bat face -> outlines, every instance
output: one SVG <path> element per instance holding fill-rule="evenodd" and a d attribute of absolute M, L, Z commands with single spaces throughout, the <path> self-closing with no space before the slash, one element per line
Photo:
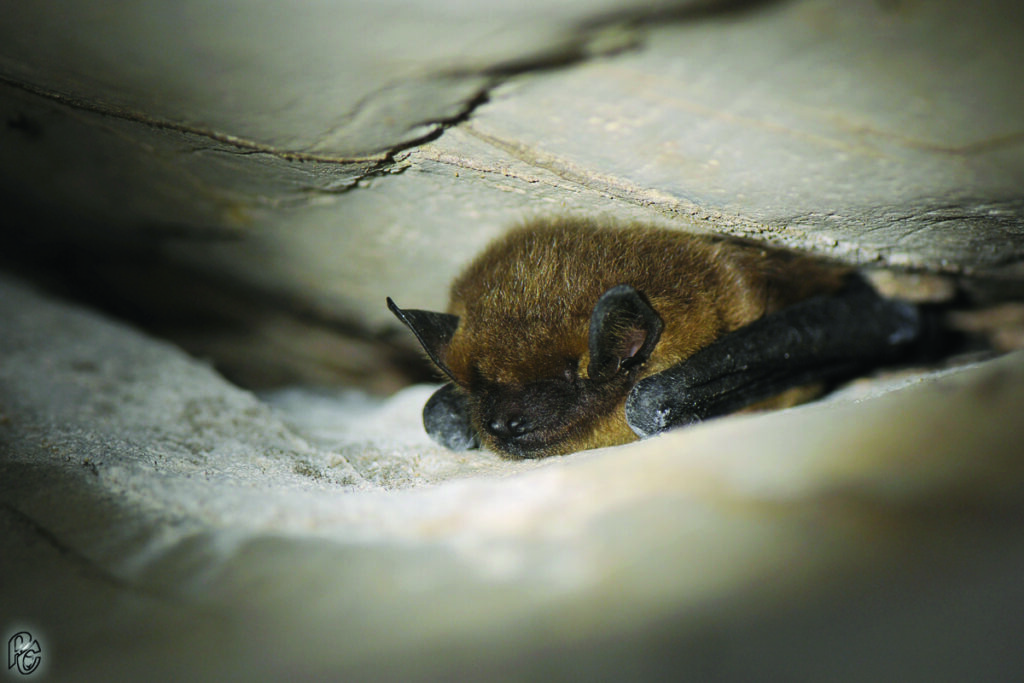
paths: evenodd
<path fill-rule="evenodd" d="M 679 232 L 642 227 L 615 228 L 573 218 L 535 222 L 512 232 L 488 248 L 453 282 L 448 313 L 400 309 L 389 299 L 389 308 L 413 331 L 432 360 L 453 385 L 435 405 L 428 404 L 424 417 L 428 432 L 458 430 L 492 450 L 513 457 L 539 457 L 636 440 L 626 420 L 624 407 L 630 391 L 641 379 L 674 366 L 722 335 L 787 304 L 835 284 L 829 271 L 797 262 L 781 268 L 779 259 L 761 250 L 742 248 Z"/>
<path fill-rule="evenodd" d="M 510 318 L 504 308 L 502 325 L 519 333 L 504 344 L 482 343 L 478 337 L 491 337 L 492 321 L 421 311 L 402 311 L 389 300 L 392 310 L 413 329 L 449 324 L 450 336 L 433 335 L 434 343 L 428 348 L 430 333 L 418 333 L 432 358 L 465 397 L 472 428 L 488 448 L 513 457 L 538 457 L 635 440 L 623 416 L 624 401 L 656 346 L 664 324 L 637 289 L 621 284 L 602 294 L 594 305 L 590 320 L 543 321 L 528 317 Z M 530 346 L 539 342 L 543 351 Z"/>
<path fill-rule="evenodd" d="M 637 382 L 659 339 L 664 324 L 639 292 L 628 285 L 618 285 L 601 294 L 593 304 L 590 319 L 536 320 L 527 315 L 502 321 L 503 325 L 518 332 L 518 338 L 505 344 L 481 344 L 478 330 L 491 331 L 493 323 L 477 321 L 467 312 L 465 327 L 456 331 L 447 350 L 448 366 L 457 384 L 469 394 L 470 415 L 484 444 L 493 450 L 519 457 L 536 457 L 635 439 L 624 419 L 623 404 L 630 389 Z"/>

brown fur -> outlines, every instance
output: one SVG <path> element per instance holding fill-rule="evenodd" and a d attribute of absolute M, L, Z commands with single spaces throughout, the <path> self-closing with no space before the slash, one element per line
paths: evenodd
<path fill-rule="evenodd" d="M 813 295 L 835 291 L 841 286 L 846 270 L 810 258 L 767 248 L 639 225 L 614 227 L 575 217 L 535 221 L 514 230 L 488 247 L 452 284 L 449 312 L 460 317 L 460 325 L 444 352 L 444 360 L 458 384 L 473 398 L 478 386 L 505 386 L 513 390 L 547 378 L 575 375 L 578 381 L 587 381 L 589 323 L 596 302 L 605 291 L 619 284 L 629 284 L 644 294 L 665 325 L 660 340 L 636 380 L 673 366 L 723 335 L 772 312 Z M 632 383 L 591 399 L 590 414 L 580 414 L 558 441 L 537 454 L 546 455 L 626 442 L 636 438 L 625 421 L 624 402 Z M 479 429 L 486 446 L 496 448 L 484 429 Z"/>

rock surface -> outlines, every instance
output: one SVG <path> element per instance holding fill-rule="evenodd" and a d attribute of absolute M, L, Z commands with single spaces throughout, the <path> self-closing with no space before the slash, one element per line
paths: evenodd
<path fill-rule="evenodd" d="M 552 212 L 580 213 L 770 240 L 860 265 L 915 269 L 932 292 L 981 291 L 1024 299 L 1024 70 L 1024 5 L 1014 0 L 846 3 L 839 0 L 311 3 L 301 10 L 264 0 L 176 3 L 114 0 L 100 3 L 17 3 L 0 22 L 0 191 L 6 210 L 0 268 L 29 273 L 68 296 L 98 301 L 192 352 L 0 274 L 0 640 L 28 631 L 43 648 L 39 677 L 52 680 L 547 679 L 1011 680 L 1023 670 L 1024 551 L 1019 522 L 1024 504 L 1024 357 L 1019 353 L 965 367 L 852 386 L 827 401 L 769 415 L 724 419 L 632 445 L 535 462 L 508 462 L 486 453 L 451 454 L 425 439 L 418 414 L 432 387 L 413 386 L 382 400 L 353 387 L 391 391 L 408 372 L 384 296 L 409 307 L 442 308 L 451 276 L 510 223 Z M 349 383 L 350 387 L 295 387 L 256 395 L 225 380 L 205 358 L 251 385 Z M 1020 330 L 1020 306 L 975 314 L 972 325 Z"/>
<path fill-rule="evenodd" d="M 1024 183 L 1022 4 L 1008 0 L 977 2 L 968 13 L 956 2 L 616 2 L 578 0 L 563 3 L 459 4 L 323 3 L 297 13 L 267 2 L 195 3 L 169 9 L 157 1 L 71 6 L 62 17 L 25 3 L 0 28 L 1 180 L 12 200 L 32 206 L 33 223 L 13 231 L 20 237 L 58 239 L 91 253 L 144 245 L 180 267 L 333 320 L 348 320 L 370 330 L 399 329 L 381 304 L 384 295 L 425 308 L 443 307 L 446 285 L 459 268 L 508 224 L 539 213 L 570 211 L 660 222 L 683 229 L 723 232 L 772 240 L 852 262 L 991 276 L 1023 282 L 1024 210 L 1019 189 Z"/>
<path fill-rule="evenodd" d="M 940 376 L 910 376 L 898 387 L 848 391 L 829 402 L 762 416 L 725 419 L 636 444 L 529 463 L 509 463 L 485 453 L 451 454 L 425 440 L 417 414 L 431 388 L 418 386 L 382 402 L 351 393 L 278 392 L 259 401 L 169 345 L 5 279 L 0 289 L 0 504 L 0 600 L 4 632 L 27 630 L 41 643 L 47 676 L 54 680 L 280 679 L 285 676 L 434 680 L 470 677 L 584 679 L 662 674 L 736 681 L 767 677 L 855 680 L 895 673 L 907 680 L 999 679 L 1024 666 L 1018 645 L 1024 559 L 1019 523 L 1024 491 L 1020 412 L 1024 409 L 1024 358 L 1019 354 Z"/>

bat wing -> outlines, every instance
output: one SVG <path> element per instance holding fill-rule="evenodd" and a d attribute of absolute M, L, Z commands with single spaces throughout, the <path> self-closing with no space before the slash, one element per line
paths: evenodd
<path fill-rule="evenodd" d="M 480 446 L 479 436 L 472 425 L 467 396 L 451 383 L 444 385 L 431 396 L 423 410 L 423 420 L 425 431 L 436 442 L 454 451 L 470 450 Z"/>
<path fill-rule="evenodd" d="M 918 345 L 923 333 L 924 319 L 917 306 L 883 298 L 859 279 L 836 295 L 813 298 L 764 317 L 721 338 L 678 365 L 638 382 L 626 400 L 626 419 L 633 431 L 642 437 L 734 411 L 798 386 L 849 377 L 877 366 L 906 358 Z"/>

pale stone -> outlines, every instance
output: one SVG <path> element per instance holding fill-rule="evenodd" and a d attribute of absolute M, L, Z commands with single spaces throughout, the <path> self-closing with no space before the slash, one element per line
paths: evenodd
<path fill-rule="evenodd" d="M 853 680 L 896 672 L 917 681 L 1005 676 L 1022 665 L 1017 630 L 1024 552 L 1018 527 L 1023 499 L 1024 356 L 1017 354 L 962 370 L 921 377 L 779 413 L 719 420 L 636 444 L 527 463 L 509 463 L 487 453 L 452 454 L 426 440 L 418 416 L 430 387 L 411 388 L 383 402 L 355 394 L 275 393 L 263 403 L 169 345 L 6 281 L 0 287 L 0 429 L 4 628 L 29 629 L 40 639 L 50 672 L 62 679 L 215 677 L 275 680 L 297 670 L 313 676 L 419 679 L 478 677 L 706 676 L 735 681 L 767 676 Z"/>

